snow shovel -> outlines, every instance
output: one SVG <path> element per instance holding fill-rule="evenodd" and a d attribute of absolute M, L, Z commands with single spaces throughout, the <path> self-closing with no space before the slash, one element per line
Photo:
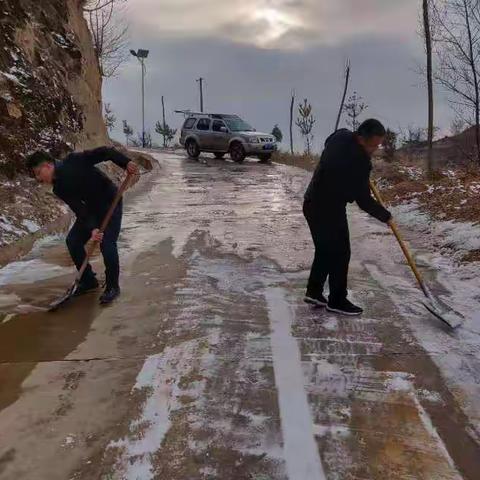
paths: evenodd
<path fill-rule="evenodd" d="M 56 311 L 61 306 L 70 300 L 75 294 L 77 290 L 84 272 L 88 265 L 90 258 L 94 252 L 99 242 L 91 242 L 91 243 L 86 250 L 86 256 L 80 269 L 79 269 L 74 282 L 72 285 L 62 297 L 51 304 L 48 309 L 49 312 Z M 114 211 L 128 187 L 133 176 L 127 173 L 127 176 L 119 188 L 109 209 L 104 218 L 99 230 L 101 234 L 106 230 Z"/>
<path fill-rule="evenodd" d="M 404 254 L 406 259 L 416 278 L 420 287 L 426 298 L 426 300 L 422 303 L 428 311 L 451 328 L 451 329 L 455 329 L 462 325 L 464 319 L 449 308 L 441 304 L 432 294 L 423 279 L 413 258 L 413 257 L 404 241 L 396 224 L 393 220 L 389 220 L 389 225 L 399 244 Z M 380 204 L 384 206 L 383 200 L 376 186 L 373 181 L 370 181 L 370 187 L 375 197 Z"/>

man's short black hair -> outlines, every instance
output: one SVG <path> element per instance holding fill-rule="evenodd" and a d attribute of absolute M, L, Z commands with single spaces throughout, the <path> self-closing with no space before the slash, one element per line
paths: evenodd
<path fill-rule="evenodd" d="M 378 137 L 382 137 L 386 135 L 386 130 L 382 123 L 375 119 L 369 119 L 365 121 L 358 127 L 357 134 L 362 137 L 368 139 L 376 136 Z"/>
<path fill-rule="evenodd" d="M 27 168 L 31 171 L 43 163 L 47 162 L 48 163 L 54 163 L 55 161 L 54 157 L 47 152 L 45 151 L 36 151 L 36 152 L 27 157 Z"/>

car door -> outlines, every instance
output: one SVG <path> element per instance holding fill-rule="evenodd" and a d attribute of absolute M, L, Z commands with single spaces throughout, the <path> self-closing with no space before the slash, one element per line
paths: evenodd
<path fill-rule="evenodd" d="M 211 120 L 208 118 L 201 118 L 197 123 L 196 130 L 197 128 L 197 134 L 199 141 L 199 146 L 201 150 L 212 150 L 211 142 L 212 144 L 212 133 L 210 129 Z"/>
<path fill-rule="evenodd" d="M 228 130 L 225 124 L 222 120 L 213 120 L 212 125 L 212 134 L 211 136 L 212 140 L 212 144 L 215 151 L 224 152 L 228 152 Z"/>

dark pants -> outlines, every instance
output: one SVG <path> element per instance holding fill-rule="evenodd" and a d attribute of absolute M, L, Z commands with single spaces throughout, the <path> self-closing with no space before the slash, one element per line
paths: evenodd
<path fill-rule="evenodd" d="M 107 287 L 118 287 L 119 283 L 119 259 L 117 243 L 121 227 L 122 217 L 122 203 L 121 201 L 115 210 L 111 219 L 104 233 L 104 237 L 100 247 L 105 266 L 106 282 Z M 76 266 L 77 270 L 79 270 L 86 256 L 85 249 L 85 245 L 91 237 L 91 230 L 77 220 L 74 224 L 66 238 L 66 243 L 72 259 Z M 94 274 L 89 264 L 82 277 L 82 282 L 87 282 L 93 278 Z"/>
<path fill-rule="evenodd" d="M 317 210 L 307 202 L 304 205 L 304 214 L 310 229 L 315 247 L 315 254 L 307 289 L 307 294 L 314 297 L 323 293 L 324 285 L 328 276 L 330 291 L 329 301 L 336 302 L 344 300 L 347 296 L 347 281 L 350 258 L 351 254 L 348 224 L 346 212 L 341 210 L 336 214 L 331 212 L 325 213 Z"/>

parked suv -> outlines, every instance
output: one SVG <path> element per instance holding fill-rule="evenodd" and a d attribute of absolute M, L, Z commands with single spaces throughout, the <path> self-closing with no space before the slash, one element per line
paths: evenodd
<path fill-rule="evenodd" d="M 263 161 L 268 161 L 277 147 L 276 139 L 273 135 L 257 132 L 251 126 L 236 115 L 214 114 L 195 114 L 191 113 L 185 121 L 181 131 L 180 144 L 184 146 L 189 156 L 196 159 L 202 152 L 214 153 L 216 158 L 222 158 L 225 154 L 229 153 L 233 161 L 240 163 L 247 157 L 256 157 Z"/>

